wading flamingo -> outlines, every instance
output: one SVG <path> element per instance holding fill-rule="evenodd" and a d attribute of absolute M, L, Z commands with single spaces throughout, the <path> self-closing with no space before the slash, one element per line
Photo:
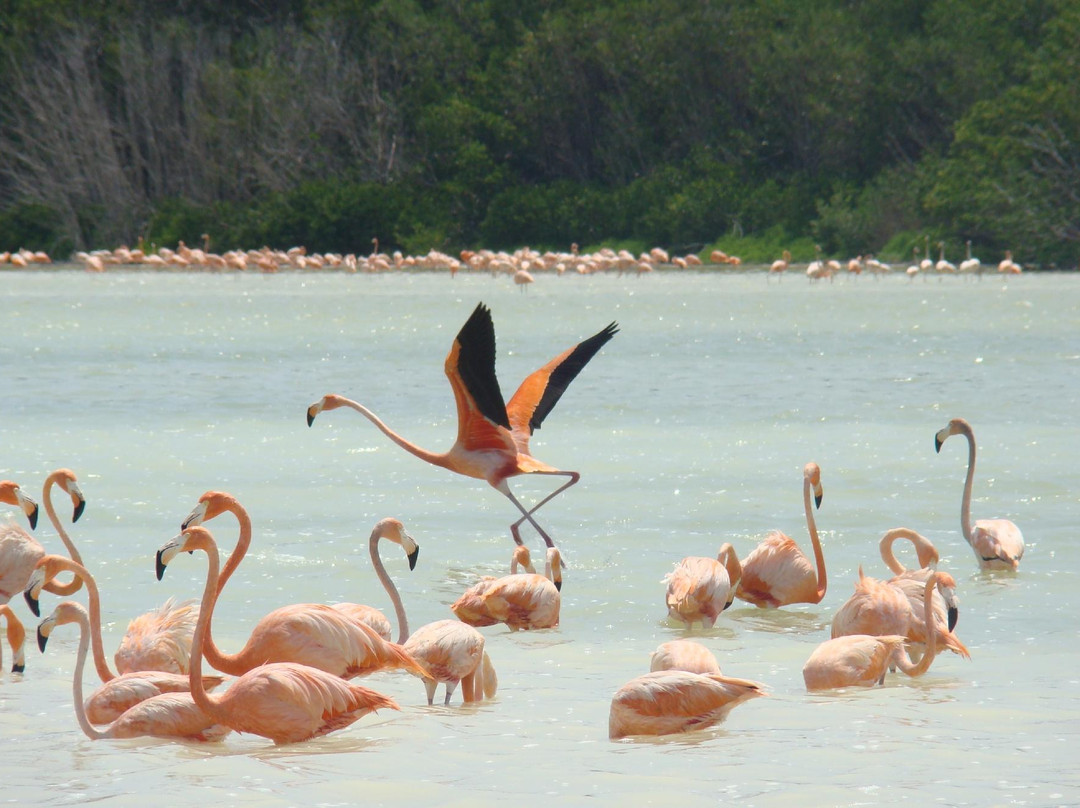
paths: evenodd
<path fill-rule="evenodd" d="M 613 696 L 609 716 L 609 738 L 616 739 L 633 735 L 661 735 L 705 729 L 721 721 L 737 705 L 752 698 L 766 695 L 762 683 L 714 674 L 705 675 L 679 670 L 665 670 L 647 673 L 626 683 Z"/>
<path fill-rule="evenodd" d="M 499 580 L 499 576 L 483 575 L 477 582 L 467 589 L 459 599 L 450 608 L 460 620 L 474 627 L 480 627 L 494 625 L 498 622 L 483 609 L 482 596 L 493 583 Z M 536 571 L 531 561 L 531 554 L 525 545 L 515 545 L 510 566 L 510 575 L 516 575 L 522 572 L 535 575 Z"/>
<path fill-rule="evenodd" d="M 689 627 L 699 620 L 707 629 L 712 627 L 720 613 L 731 605 L 742 574 L 740 564 L 733 547 L 730 543 L 723 543 L 716 559 L 704 557 L 686 557 L 677 563 L 673 571 L 667 574 L 663 580 L 667 585 L 665 599 L 669 616 Z"/>
<path fill-rule="evenodd" d="M 688 639 L 676 639 L 662 644 L 651 654 L 650 671 L 673 670 L 681 670 L 701 674 L 721 674 L 721 668 L 713 653 L 699 642 Z"/>
<path fill-rule="evenodd" d="M 773 608 L 795 603 L 820 603 L 827 591 L 827 577 L 825 563 L 811 504 L 811 492 L 814 498 L 814 505 L 819 508 L 823 495 L 818 464 L 812 462 L 806 464 L 803 470 L 803 490 L 805 515 L 814 554 L 816 568 L 792 539 L 780 531 L 772 531 L 742 562 L 742 577 L 736 591 L 736 597 L 763 608 Z"/>
<path fill-rule="evenodd" d="M 23 591 L 35 565 L 46 553 L 41 544 L 21 528 L 11 523 L 0 523 L 0 603 L 6 603 L 18 592 Z M 43 488 L 43 500 L 47 514 L 72 559 L 81 563 L 81 556 L 63 527 L 52 504 L 51 491 L 53 485 L 59 485 L 71 498 L 74 507 L 72 521 L 77 521 L 85 509 L 85 501 L 73 472 L 64 468 L 53 471 L 47 478 Z M 10 481 L 1 481 L 0 486 L 0 501 L 15 505 L 26 512 L 32 529 L 36 528 L 38 509 L 34 502 L 21 493 L 18 486 Z M 78 591 L 83 584 L 76 579 L 66 583 L 50 582 L 48 591 L 61 596 L 68 596 Z"/>
<path fill-rule="evenodd" d="M 453 391 L 458 413 L 458 435 L 449 452 L 437 453 L 421 448 L 395 433 L 363 405 L 336 395 L 327 395 L 307 409 L 307 420 L 309 427 L 319 412 L 345 406 L 360 412 L 397 445 L 423 460 L 463 475 L 484 480 L 514 503 L 523 516 L 510 526 L 515 543 L 522 544 L 518 529 L 525 520 L 529 521 L 550 548 L 555 543 L 532 516 L 539 508 L 579 480 L 580 472 L 559 470 L 532 457 L 529 451 L 529 440 L 573 380 L 587 363 L 618 330 L 614 322 L 592 337 L 565 351 L 526 378 L 508 403 L 504 403 L 495 372 L 495 335 L 490 310 L 481 302 L 459 332 L 445 361 L 445 371 Z M 510 477 L 533 473 L 569 477 L 568 481 L 527 510 L 512 492 L 507 482 Z"/>
<path fill-rule="evenodd" d="M 6 636 L 13 655 L 12 673 L 23 673 L 25 669 L 25 630 L 21 622 L 10 607 L 6 604 L 0 604 L 0 614 L 6 621 Z M 2 650 L 0 650 L 0 665 L 2 665 Z"/>
<path fill-rule="evenodd" d="M 63 556 L 48 555 L 39 560 L 23 595 L 35 616 L 40 614 L 38 598 L 46 580 L 64 571 L 70 571 L 85 584 L 88 596 L 90 639 L 95 667 L 102 684 L 86 701 L 84 708 L 91 723 L 109 724 L 135 704 L 161 693 L 187 692 L 189 688 L 188 670 L 197 606 L 187 603 L 174 607 L 171 598 L 163 607 L 133 620 L 121 648 L 127 650 L 123 656 L 118 651 L 114 660 L 121 675 L 114 674 L 109 668 L 103 646 L 100 595 L 95 579 L 84 567 Z M 221 676 L 203 677 L 207 688 L 213 689 L 224 681 Z"/>
<path fill-rule="evenodd" d="M 278 608 L 259 620 L 242 649 L 234 654 L 225 654 L 215 645 L 209 625 L 206 630 L 206 643 L 202 650 L 209 665 L 222 672 L 237 676 L 267 662 L 291 662 L 314 667 L 345 678 L 367 675 L 377 670 L 404 668 L 420 674 L 424 672 L 400 645 L 388 641 L 369 625 L 357 621 L 343 611 L 323 604 L 303 603 Z M 195 508 L 182 523 L 183 529 L 199 526 L 228 509 L 240 520 L 240 537 L 220 576 L 214 576 L 219 591 L 244 557 L 251 540 L 251 521 L 247 513 L 230 494 L 213 491 L 204 494 Z M 160 581 L 166 568 L 159 554 L 157 574 Z"/>
<path fill-rule="evenodd" d="M 782 273 L 788 269 L 791 261 L 791 252 L 785 249 L 782 253 L 782 258 L 774 261 L 770 266 L 767 276 L 767 283 L 772 274 L 776 274 L 778 279 L 782 278 Z"/>
<path fill-rule="evenodd" d="M 1021 531 L 1015 523 L 1006 519 L 987 519 L 971 522 L 970 507 L 976 456 L 976 445 L 971 425 L 964 418 L 955 418 L 935 435 L 935 451 L 939 452 L 944 441 L 951 435 L 960 434 L 967 438 L 969 450 L 967 471 L 961 506 L 961 525 L 963 536 L 975 553 L 982 570 L 1017 570 L 1024 553 L 1024 541 Z"/>
<path fill-rule="evenodd" d="M 899 587 L 864 575 L 860 567 L 854 593 L 835 613 L 831 628 L 831 638 L 860 634 L 879 636 L 903 635 L 912 643 L 927 644 L 928 632 L 936 638 L 937 643 L 966 658 L 970 658 L 970 654 L 962 642 L 947 627 L 944 620 L 933 619 L 930 623 L 924 621 L 923 614 L 916 611 L 911 600 Z M 935 572 L 932 579 L 939 590 L 955 589 L 955 581 L 949 573 Z M 942 596 L 949 599 L 943 591 Z"/>
<path fill-rule="evenodd" d="M 77 720 L 81 729 L 92 740 L 142 737 L 177 738 L 200 741 L 219 741 L 232 730 L 208 717 L 195 703 L 188 692 L 168 692 L 145 697 L 124 710 L 107 722 L 94 721 L 84 708 L 82 682 L 91 629 L 85 608 L 72 601 L 63 601 L 38 627 L 38 644 L 43 653 L 49 637 L 56 626 L 76 622 L 80 628 L 80 638 L 73 681 L 73 701 Z M 92 723 L 109 723 L 102 731 L 94 727 Z"/>
<path fill-rule="evenodd" d="M 350 725 L 369 713 L 380 708 L 399 709 L 394 700 L 375 691 L 354 684 L 318 668 L 291 662 L 270 662 L 253 668 L 234 680 L 223 694 L 210 696 L 204 688 L 201 680 L 202 650 L 217 598 L 219 570 L 218 550 L 211 534 L 203 526 L 191 526 L 157 552 L 159 570 L 180 552 L 202 550 L 208 555 L 208 572 L 200 609 L 189 676 L 193 701 L 208 717 L 237 731 L 257 734 L 279 744 L 297 742 L 324 735 Z"/>
<path fill-rule="evenodd" d="M 922 585 L 936 570 L 940 555 L 930 540 L 913 530 L 901 527 L 887 530 L 878 544 L 882 559 L 895 576 L 887 582 L 902 589 L 917 610 L 921 609 Z M 947 622 L 950 632 L 954 629 L 958 619 L 958 602 L 953 591 L 941 592 L 935 590 L 934 604 L 935 615 L 942 622 Z M 919 565 L 919 569 L 907 569 L 896 559 L 892 547 L 897 538 L 909 539 L 915 547 Z M 946 593 L 950 596 L 950 601 L 945 600 Z"/>
<path fill-rule="evenodd" d="M 460 621 L 473 626 L 505 623 L 511 630 L 526 629 L 552 628 L 558 625 L 561 605 L 561 563 L 558 548 L 548 548 L 544 576 L 533 573 L 514 574 L 482 582 L 466 591 L 450 608 Z"/>
<path fill-rule="evenodd" d="M 937 650 L 936 634 L 931 632 L 924 656 L 918 664 L 913 664 L 904 647 L 907 637 L 900 635 L 879 636 L 860 634 L 835 637 L 819 645 L 803 667 L 804 682 L 808 691 L 855 686 L 870 686 L 883 683 L 886 672 L 891 668 L 898 668 L 911 677 L 923 674 L 928 670 Z M 924 584 L 924 622 L 933 620 L 929 604 L 939 573 L 933 573 Z"/>

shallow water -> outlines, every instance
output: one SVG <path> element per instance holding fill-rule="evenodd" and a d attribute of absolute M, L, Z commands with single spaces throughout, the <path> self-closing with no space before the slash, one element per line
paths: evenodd
<path fill-rule="evenodd" d="M 1080 802 L 1075 750 L 1080 737 L 1077 550 L 1080 371 L 1080 275 L 914 281 L 898 277 L 810 285 L 800 276 L 768 285 L 761 273 L 655 273 L 646 277 L 541 277 L 526 291 L 491 276 L 398 275 L 87 274 L 74 271 L 0 273 L 5 335 L 0 347 L 0 477 L 15 479 L 37 497 L 47 472 L 62 465 L 75 469 L 89 504 L 71 532 L 103 590 L 106 649 L 115 650 L 129 619 L 174 598 L 200 595 L 206 561 L 182 555 L 158 583 L 152 559 L 205 489 L 228 489 L 251 511 L 256 532 L 252 548 L 215 613 L 215 637 L 223 648 L 239 648 L 258 617 L 286 602 L 354 600 L 389 609 L 367 558 L 367 535 L 378 517 L 397 515 L 422 547 L 417 569 L 385 553 L 414 626 L 451 616 L 447 607 L 480 573 L 497 574 L 510 562 L 512 505 L 490 487 L 410 458 L 354 412 L 329 412 L 305 427 L 305 407 L 329 391 L 362 401 L 408 438 L 435 451 L 450 447 L 457 418 L 441 365 L 455 333 L 479 300 L 491 305 L 498 339 L 498 369 L 507 398 L 526 374 L 615 319 L 622 330 L 584 370 L 531 441 L 540 460 L 581 472 L 581 482 L 538 511 L 567 559 L 560 628 L 530 633 L 483 628 L 500 681 L 497 698 L 477 706 L 427 707 L 422 684 L 407 675 L 378 674 L 363 683 L 394 696 L 401 705 L 323 739 L 277 749 L 259 737 L 236 735 L 208 746 L 149 740 L 91 742 L 79 731 L 70 703 L 75 630 L 58 629 L 43 656 L 29 640 L 26 675 L 0 674 L 0 733 L 6 739 L 2 799 L 16 803 L 138 805 L 165 793 L 170 805 L 517 804 L 671 804 L 693 798 L 751 806 L 808 805 L 1066 805 Z M 736 602 L 713 629 L 690 632 L 717 654 L 725 673 L 766 683 L 770 697 L 743 704 L 715 729 L 667 739 L 611 743 L 606 737 L 609 698 L 622 683 L 645 671 L 657 644 L 686 633 L 665 620 L 662 577 L 684 555 L 712 555 L 727 540 L 744 556 L 769 529 L 781 528 L 809 550 L 802 505 L 801 468 L 810 459 L 821 464 L 824 500 L 817 514 L 831 583 L 823 603 L 763 612 Z M 885 575 L 876 540 L 895 525 L 913 527 L 932 539 L 960 586 L 960 636 L 973 659 L 946 654 L 918 681 L 893 674 L 882 688 L 807 695 L 800 671 L 858 574 Z M 972 516 L 1012 518 L 1029 546 L 1018 575 L 980 574 L 958 527 L 967 447 L 955 437 L 935 456 L 933 434 L 956 415 L 973 423 L 979 448 Z M 517 479 L 511 487 L 530 502 L 551 489 L 550 480 Z M 235 541 L 235 524 L 225 516 L 208 524 L 223 546 Z M 43 515 L 36 534 L 51 552 L 59 543 Z M 525 527 L 535 558 L 543 544 Z M 15 601 L 32 632 L 37 621 Z"/>

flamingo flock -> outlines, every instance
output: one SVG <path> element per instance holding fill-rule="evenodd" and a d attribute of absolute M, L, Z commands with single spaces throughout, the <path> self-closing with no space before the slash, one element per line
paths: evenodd
<path fill-rule="evenodd" d="M 530 455 L 529 439 L 583 369 L 619 331 L 615 323 L 567 349 L 527 377 L 506 403 L 496 379 L 494 326 L 490 310 L 480 303 L 452 342 L 444 367 L 458 410 L 458 434 L 445 454 L 422 449 L 391 430 L 366 407 L 339 395 L 327 395 L 307 409 L 308 427 L 319 413 L 343 407 L 356 410 L 401 448 L 427 462 L 488 483 L 511 501 L 520 515 L 509 527 L 514 546 L 509 575 L 480 577 L 448 609 L 454 615 L 411 630 L 402 598 L 380 555 L 382 546 L 397 545 L 413 570 L 420 546 L 396 517 L 378 520 L 367 542 L 374 571 L 393 605 L 398 632 L 384 613 L 363 603 L 305 603 L 276 607 L 258 621 L 240 651 L 225 652 L 213 641 L 212 628 L 216 604 L 253 542 L 252 518 L 232 493 L 209 489 L 180 523 L 180 533 L 156 550 L 157 578 L 186 554 L 206 556 L 205 584 L 198 603 L 172 603 L 133 620 L 110 669 L 103 646 L 101 592 L 52 505 L 51 488 L 60 487 L 72 500 L 75 523 L 87 504 L 73 471 L 59 468 L 47 477 L 41 501 L 68 555 L 51 554 L 14 521 L 0 522 L 0 616 L 5 620 L 15 675 L 25 676 L 24 626 L 7 601 L 20 590 L 35 616 L 44 591 L 65 599 L 85 588 L 89 606 L 63 599 L 36 628 L 41 651 L 56 628 L 75 624 L 80 634 L 73 674 L 74 709 L 79 727 L 91 739 L 151 737 L 218 743 L 234 732 L 254 734 L 278 744 L 296 743 L 342 730 L 375 711 L 401 709 L 396 700 L 352 681 L 378 671 L 397 671 L 421 679 L 429 706 L 442 683 L 446 706 L 459 689 L 466 704 L 496 697 L 498 676 L 481 627 L 558 631 L 564 566 L 558 545 L 534 517 L 539 508 L 577 482 L 581 473 L 551 467 Z M 830 637 L 813 650 L 803 669 L 807 691 L 881 685 L 895 669 L 908 676 L 923 675 L 944 649 L 971 658 L 955 631 L 959 617 L 956 579 L 938 567 L 940 553 L 924 535 L 908 528 L 892 528 L 878 540 L 879 553 L 892 578 L 876 580 L 860 571 L 851 596 L 833 614 Z M 814 514 L 824 500 L 820 466 L 810 461 L 802 470 L 802 497 L 813 560 L 788 535 L 773 530 L 741 560 L 731 542 L 723 542 L 716 557 L 686 555 L 664 579 L 666 618 L 688 629 L 699 621 L 708 632 L 738 600 L 761 610 L 822 603 L 828 588 L 826 559 Z M 737 705 L 768 695 L 765 683 L 725 676 L 715 655 L 699 641 L 684 637 L 664 643 L 651 654 L 649 669 L 617 688 L 609 705 L 609 739 L 702 731 L 724 720 Z M 960 434 L 968 440 L 969 456 L 961 504 L 961 531 L 982 570 L 1017 572 L 1025 546 L 1018 526 L 1004 519 L 970 521 L 976 448 L 972 425 L 957 417 L 934 435 L 937 453 L 950 436 Z M 510 491 L 506 480 L 521 474 L 564 476 L 568 480 L 529 508 Z M 39 506 L 12 480 L 1 480 L 0 501 L 19 510 L 35 530 Z M 207 523 L 227 513 L 236 521 L 239 535 L 224 564 Z M 544 573 L 538 575 L 518 529 L 528 520 L 546 545 Z M 906 568 L 893 552 L 897 540 L 911 543 L 919 566 Z M 83 679 L 90 654 L 102 685 L 86 698 Z"/>

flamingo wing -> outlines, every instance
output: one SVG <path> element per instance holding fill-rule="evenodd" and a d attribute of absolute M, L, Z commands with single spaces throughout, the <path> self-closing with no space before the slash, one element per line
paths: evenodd
<path fill-rule="evenodd" d="M 500 450 L 516 452 L 505 403 L 495 373 L 495 335 L 490 310 L 481 302 L 458 333 L 445 361 L 445 371 L 453 391 L 458 414 L 458 443 L 468 450 Z"/>
<path fill-rule="evenodd" d="M 527 454 L 528 438 L 537 429 L 556 404 L 569 385 L 592 358 L 618 331 L 617 323 L 613 322 L 598 333 L 560 354 L 525 379 L 514 394 L 506 408 L 509 418 L 509 424 L 521 451 Z"/>

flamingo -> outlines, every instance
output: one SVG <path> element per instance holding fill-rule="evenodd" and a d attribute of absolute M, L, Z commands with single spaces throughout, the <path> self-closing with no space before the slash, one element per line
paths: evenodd
<path fill-rule="evenodd" d="M 483 609 L 482 596 L 493 583 L 499 580 L 498 576 L 484 575 L 473 585 L 452 605 L 451 609 L 460 620 L 475 627 L 495 625 L 497 621 Z M 515 545 L 510 566 L 510 575 L 519 575 L 519 569 L 534 575 L 536 571 L 531 561 L 531 554 L 525 545 Z"/>
<path fill-rule="evenodd" d="M 211 534 L 203 526 L 191 526 L 161 548 L 156 556 L 159 569 L 164 568 L 178 553 L 203 550 L 208 558 L 208 572 L 200 608 L 189 675 L 192 699 L 207 717 L 236 731 L 257 734 L 279 744 L 293 743 L 324 735 L 350 725 L 369 713 L 381 708 L 399 709 L 394 700 L 373 690 L 353 684 L 321 669 L 293 662 L 269 662 L 255 666 L 233 681 L 224 694 L 211 696 L 203 687 L 201 673 L 204 642 L 218 595 L 219 561 L 217 546 Z"/>
<path fill-rule="evenodd" d="M 924 235 L 924 257 L 919 263 L 919 271 L 924 274 L 924 280 L 927 273 L 934 269 L 934 263 L 930 257 L 930 240 L 929 235 Z"/>
<path fill-rule="evenodd" d="M 902 635 L 914 643 L 928 644 L 927 638 L 930 634 L 942 645 L 965 658 L 970 658 L 970 653 L 959 639 L 930 613 L 933 619 L 929 622 L 924 621 L 907 596 L 900 588 L 864 575 L 860 567 L 854 594 L 835 612 L 831 629 L 831 638 L 849 635 L 864 634 L 877 636 Z M 939 590 L 955 589 L 955 581 L 949 573 L 935 572 L 932 579 Z"/>
<path fill-rule="evenodd" d="M 344 678 L 366 675 L 378 670 L 405 668 L 421 674 L 422 670 L 401 645 L 387 641 L 368 625 L 356 621 L 342 611 L 323 604 L 302 603 L 278 608 L 259 620 L 242 649 L 234 654 L 224 654 L 214 642 L 208 625 L 206 632 L 206 646 L 201 651 L 210 665 L 223 673 L 239 676 L 266 662 L 289 662 L 314 667 Z M 220 575 L 215 575 L 215 585 L 223 588 L 227 575 L 236 570 L 251 541 L 251 522 L 246 512 L 232 496 L 223 492 L 207 492 L 183 523 L 183 530 L 197 527 L 226 510 L 233 512 L 241 522 L 240 538 Z M 164 553 L 167 546 L 158 553 L 157 574 L 159 581 L 163 576 L 168 562 L 176 553 Z"/>
<path fill-rule="evenodd" d="M 335 395 L 328 395 L 308 408 L 307 420 L 309 427 L 319 412 L 346 406 L 358 411 L 400 447 L 425 461 L 463 475 L 484 480 L 512 501 L 523 515 L 510 526 L 515 544 L 523 544 L 519 532 L 520 524 L 528 520 L 550 548 L 555 544 L 532 516 L 543 505 L 579 480 L 580 472 L 559 470 L 536 459 L 529 454 L 529 439 L 555 405 L 567 387 L 587 363 L 619 330 L 614 322 L 592 337 L 565 351 L 526 378 L 506 405 L 495 374 L 495 336 L 490 310 L 480 302 L 457 336 L 445 361 L 445 371 L 453 390 L 458 414 L 457 440 L 448 452 L 437 453 L 421 448 L 395 433 L 368 409 L 354 401 Z M 531 473 L 569 477 L 568 481 L 527 510 L 512 492 L 506 482 L 510 477 Z"/>
<path fill-rule="evenodd" d="M 724 719 L 733 708 L 749 699 L 766 695 L 762 683 L 714 674 L 705 675 L 679 670 L 664 670 L 647 673 L 624 684 L 613 696 L 609 716 L 609 737 L 614 740 L 632 735 L 662 735 L 708 728 Z"/>
<path fill-rule="evenodd" d="M 922 585 L 935 571 L 940 557 L 933 544 L 925 537 L 913 530 L 906 528 L 894 528 L 885 532 L 879 543 L 879 548 L 882 559 L 895 576 L 887 582 L 901 588 L 916 608 L 921 604 Z M 950 631 L 954 630 L 958 617 L 958 605 L 954 594 L 949 590 L 950 600 L 946 602 L 942 593 L 935 592 L 934 604 L 935 612 L 941 622 L 947 622 Z M 907 569 L 895 557 L 891 547 L 897 538 L 906 538 L 915 546 L 920 569 Z"/>
<path fill-rule="evenodd" d="M 20 527 L 10 523 L 0 524 L 0 604 L 7 603 L 14 594 L 23 591 L 35 565 L 46 553 L 40 543 Z M 63 468 L 54 471 L 47 477 L 43 487 L 43 501 L 49 518 L 71 557 L 81 564 L 81 556 L 60 522 L 51 501 L 51 488 L 58 484 L 71 498 L 74 507 L 72 521 L 77 522 L 85 507 L 85 500 L 79 488 L 75 474 L 71 470 Z M 0 501 L 20 507 L 27 516 L 32 529 L 36 528 L 39 507 L 12 481 L 0 481 Z M 76 579 L 65 584 L 51 582 L 47 590 L 60 596 L 68 596 L 78 591 L 82 584 Z"/>
<path fill-rule="evenodd" d="M 803 471 L 804 510 L 815 559 L 816 570 L 804 553 L 791 538 L 779 531 L 772 531 L 742 562 L 742 577 L 735 596 L 762 608 L 773 608 L 795 603 L 820 603 L 827 591 L 827 576 L 824 558 L 811 505 L 811 492 L 813 492 L 815 506 L 819 507 L 823 496 L 819 466 L 812 462 L 805 465 Z"/>
<path fill-rule="evenodd" d="M 83 703 L 83 676 L 91 629 L 86 610 L 76 602 L 64 601 L 57 606 L 52 614 L 41 622 L 37 630 L 39 647 L 43 653 L 55 626 L 77 622 L 80 628 L 80 638 L 73 681 L 73 702 L 79 726 L 91 740 L 143 737 L 177 738 L 201 741 L 219 741 L 232 730 L 208 717 L 195 703 L 188 692 L 168 692 L 141 699 L 106 721 L 96 721 L 89 714 Z M 93 723 L 108 723 L 107 728 L 98 730 Z"/>
<path fill-rule="evenodd" d="M 938 242 L 938 245 L 940 250 L 939 259 L 934 266 L 935 270 L 939 273 L 954 273 L 957 271 L 957 267 L 953 264 L 945 259 L 945 245 L 944 241 Z"/>
<path fill-rule="evenodd" d="M 730 543 L 723 543 L 716 559 L 692 556 L 683 558 L 663 580 L 667 585 L 665 599 L 669 616 L 689 627 L 696 621 L 702 622 L 705 627 L 711 628 L 722 611 L 731 606 L 742 574 L 740 564 L 734 549 Z"/>
<path fill-rule="evenodd" d="M 133 705 L 158 694 L 189 691 L 188 668 L 197 607 L 187 603 L 174 607 L 171 598 L 162 608 L 134 620 L 136 638 L 124 642 L 114 659 L 119 675 L 110 670 L 103 647 L 100 596 L 96 582 L 87 569 L 63 556 L 48 555 L 42 558 L 31 577 L 24 595 L 33 614 L 40 615 L 38 597 L 46 582 L 61 571 L 70 571 L 85 584 L 88 596 L 90 639 L 95 667 L 103 685 L 86 700 L 85 711 L 92 723 L 105 724 L 112 722 Z M 219 676 L 204 677 L 205 686 L 212 689 L 225 681 Z"/>
<path fill-rule="evenodd" d="M 861 634 L 834 637 L 818 646 L 803 667 L 804 682 L 808 691 L 855 686 L 870 686 L 883 683 L 887 670 L 895 666 L 911 677 L 926 673 L 937 652 L 936 634 L 931 631 L 925 653 L 918 664 L 913 664 L 904 647 L 907 638 L 902 635 L 888 635 L 880 636 Z M 939 573 L 933 573 L 923 586 L 924 621 L 928 625 L 933 618 L 930 605 L 934 587 L 940 583 L 936 579 Z"/>
<path fill-rule="evenodd" d="M 12 652 L 13 658 L 12 673 L 23 673 L 25 669 L 25 652 L 24 648 L 25 636 L 25 629 L 13 610 L 6 604 L 0 604 L 0 615 L 6 619 L 6 636 Z M 0 664 L 2 664 L 2 651 L 0 651 Z"/>
<path fill-rule="evenodd" d="M 1022 273 L 1022 267 L 1013 260 L 1012 252 L 1006 249 L 1004 258 L 999 264 L 998 269 L 999 273 L 1018 274 Z"/>
<path fill-rule="evenodd" d="M 976 257 L 972 257 L 972 243 L 970 239 L 966 241 L 966 258 L 959 266 L 960 273 L 967 273 L 974 272 L 981 275 L 982 269 L 981 261 Z"/>
<path fill-rule="evenodd" d="M 778 280 L 782 278 L 783 274 L 789 267 L 791 260 L 791 252 L 785 249 L 782 253 L 782 258 L 774 261 L 771 265 L 767 276 L 767 280 L 773 274 L 778 274 Z"/>
<path fill-rule="evenodd" d="M 552 628 L 558 625 L 561 605 L 561 582 L 560 555 L 557 548 L 548 548 L 545 563 L 545 574 L 513 574 L 481 583 L 466 591 L 450 608 L 460 620 L 472 626 L 480 626 L 504 623 L 512 630 L 525 629 Z"/>
<path fill-rule="evenodd" d="M 681 670 L 701 674 L 721 674 L 721 669 L 713 653 L 699 642 L 688 639 L 676 639 L 662 644 L 651 654 L 650 671 L 671 670 Z"/>
<path fill-rule="evenodd" d="M 970 507 L 976 455 L 976 445 L 972 428 L 964 418 L 955 418 L 935 434 L 935 451 L 939 453 L 943 443 L 950 435 L 961 434 L 967 438 L 969 450 L 967 472 L 961 506 L 961 525 L 963 536 L 975 553 L 982 570 L 1017 570 L 1024 553 L 1024 540 L 1019 527 L 1008 519 L 987 519 L 971 522 Z"/>

